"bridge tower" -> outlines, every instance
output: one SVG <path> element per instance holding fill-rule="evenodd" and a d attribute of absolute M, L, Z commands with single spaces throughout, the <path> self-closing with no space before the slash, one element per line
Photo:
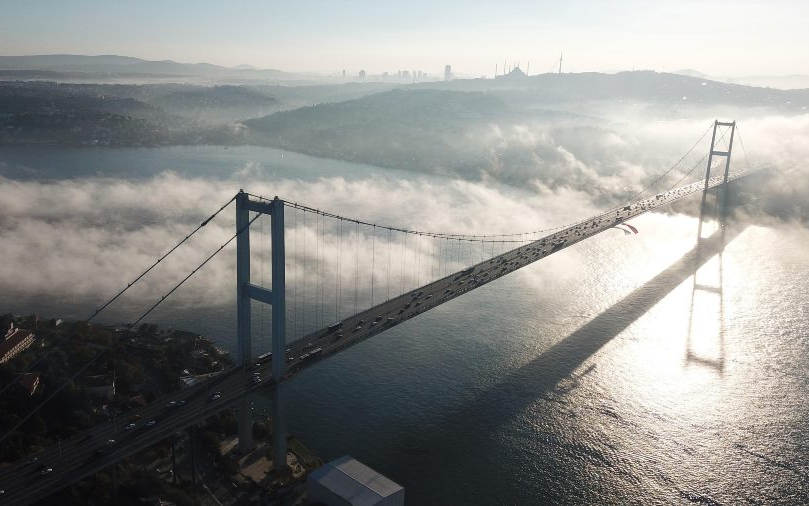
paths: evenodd
<path fill-rule="evenodd" d="M 252 351 L 251 300 L 271 305 L 272 311 L 271 325 L 272 337 L 272 378 L 275 384 L 272 406 L 273 428 L 273 462 L 276 469 L 285 468 L 287 451 L 286 438 L 285 388 L 282 380 L 285 372 L 285 358 L 286 340 L 284 210 L 284 202 L 276 197 L 270 202 L 251 200 L 248 194 L 240 190 L 236 198 L 237 260 L 237 365 L 245 368 L 251 364 Z M 250 268 L 250 212 L 271 215 L 271 290 L 251 283 Z M 252 416 L 246 399 L 241 402 L 239 418 L 239 451 L 246 452 L 253 448 L 252 427 Z"/>
<path fill-rule="evenodd" d="M 712 273 L 695 271 L 693 277 L 689 323 L 686 347 L 686 361 L 703 364 L 722 372 L 724 368 L 724 320 L 723 273 L 723 252 L 726 240 L 725 236 L 728 201 L 728 182 L 731 156 L 736 125 L 735 121 L 728 123 L 715 121 L 705 177 L 705 187 L 702 194 L 699 217 L 697 239 L 697 265 L 701 265 L 701 259 L 703 242 L 707 239 L 704 235 L 707 221 L 715 224 L 713 235 L 718 232 L 717 262 L 715 271 L 710 282 L 703 282 L 703 277 L 707 277 Z M 714 359 L 703 356 L 693 350 L 694 316 L 695 310 L 705 304 L 697 304 L 697 299 L 703 294 L 716 296 L 714 305 L 719 318 L 717 355 Z M 724 157 L 724 167 L 723 184 L 712 191 L 708 187 L 714 157 Z M 716 150 L 717 136 L 721 131 L 721 140 L 729 135 L 726 151 Z"/>
<path fill-rule="evenodd" d="M 717 203 L 715 217 L 720 227 L 724 226 L 727 208 L 728 181 L 732 149 L 736 125 L 735 121 L 729 123 L 716 120 L 714 125 L 711 144 L 705 176 L 705 187 L 703 191 L 700 212 L 698 231 L 698 239 L 702 238 L 702 232 L 707 208 L 706 203 L 709 192 L 708 183 L 711 178 L 711 170 L 714 157 L 725 157 L 723 184 L 716 191 L 716 195 Z M 729 130 L 730 136 L 727 145 L 727 151 L 720 151 L 716 149 L 717 132 L 722 128 L 726 129 L 723 133 L 722 137 L 726 136 Z"/>

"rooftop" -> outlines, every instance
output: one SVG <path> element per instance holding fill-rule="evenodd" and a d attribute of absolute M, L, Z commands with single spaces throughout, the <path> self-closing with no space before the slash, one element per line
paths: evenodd
<path fill-rule="evenodd" d="M 401 486 L 353 458 L 347 455 L 326 464 L 309 475 L 309 479 L 313 480 L 349 501 L 353 505 L 361 506 L 377 504 L 382 499 L 393 495 L 403 490 Z"/>

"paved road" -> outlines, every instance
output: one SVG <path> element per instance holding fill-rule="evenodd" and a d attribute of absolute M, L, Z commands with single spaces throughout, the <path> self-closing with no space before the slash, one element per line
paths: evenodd
<path fill-rule="evenodd" d="M 22 459 L 0 473 L 0 488 L 6 492 L 0 496 L 0 504 L 25 504 L 33 502 L 59 490 L 169 436 L 174 432 L 193 424 L 240 400 L 244 395 L 260 392 L 265 394 L 274 387 L 269 361 L 253 370 L 252 363 L 244 369 L 231 369 L 203 383 L 172 394 L 144 408 L 123 414 L 114 420 L 78 434 L 35 455 Z M 464 271 L 450 275 L 343 320 L 338 328 L 319 330 L 288 346 L 286 379 L 290 378 L 305 368 L 456 297 L 641 214 L 702 190 L 705 183 L 699 182 L 656 195 L 601 214 L 476 265 Z M 712 188 L 723 183 L 722 175 L 710 180 L 708 186 Z M 729 181 L 744 176 L 747 172 L 731 173 Z M 141 415 L 134 428 L 125 428 L 137 415 Z M 263 380 L 256 384 L 252 377 L 257 371 Z M 37 457 L 36 463 L 27 463 L 29 457 Z M 53 470 L 42 476 L 42 468 Z M 156 423 L 150 428 L 146 424 L 152 420 Z M 210 400 L 214 394 L 220 395 L 218 399 Z M 113 444 L 106 445 L 107 440 L 116 440 Z"/>

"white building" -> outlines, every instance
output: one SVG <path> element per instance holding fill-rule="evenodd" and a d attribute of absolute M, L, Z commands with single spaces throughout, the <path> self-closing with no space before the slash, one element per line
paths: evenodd
<path fill-rule="evenodd" d="M 344 456 L 324 465 L 312 473 L 307 477 L 308 497 L 310 504 L 323 504 L 327 506 L 403 506 L 405 489 L 391 480 L 375 471 L 349 456 Z"/>

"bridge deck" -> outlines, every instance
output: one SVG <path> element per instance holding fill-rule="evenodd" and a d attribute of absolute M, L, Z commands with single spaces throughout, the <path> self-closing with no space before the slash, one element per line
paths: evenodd
<path fill-rule="evenodd" d="M 703 190 L 705 182 L 698 182 L 656 195 L 595 216 L 537 240 L 477 264 L 466 270 L 454 273 L 342 320 L 341 333 L 324 328 L 314 332 L 288 346 L 290 350 L 287 367 L 290 375 L 375 335 L 472 290 L 642 214 Z M 716 176 L 708 181 L 709 189 L 723 184 L 723 176 Z M 746 171 L 730 173 L 728 182 L 747 175 Z M 322 349 L 316 356 L 310 355 L 301 360 L 310 350 Z"/>

